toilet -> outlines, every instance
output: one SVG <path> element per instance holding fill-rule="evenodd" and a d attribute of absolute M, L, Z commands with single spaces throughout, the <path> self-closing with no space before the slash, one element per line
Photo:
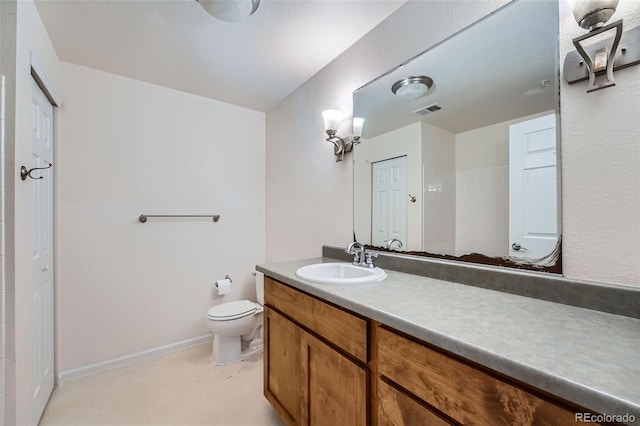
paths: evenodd
<path fill-rule="evenodd" d="M 206 322 L 208 329 L 214 334 L 213 341 L 212 361 L 214 365 L 224 365 L 239 361 L 261 352 L 263 347 L 262 340 L 263 309 L 264 297 L 264 277 L 263 273 L 255 272 L 257 303 L 247 300 L 242 300 L 223 303 L 210 308 L 207 313 Z"/>

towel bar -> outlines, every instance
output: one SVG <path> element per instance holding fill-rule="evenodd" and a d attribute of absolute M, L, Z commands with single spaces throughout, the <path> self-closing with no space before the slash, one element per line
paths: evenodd
<path fill-rule="evenodd" d="M 148 218 L 156 218 L 160 217 L 169 218 L 191 218 L 208 217 L 212 218 L 213 222 L 218 222 L 220 218 L 220 215 L 149 215 L 141 214 L 138 219 L 140 223 L 146 223 Z"/>

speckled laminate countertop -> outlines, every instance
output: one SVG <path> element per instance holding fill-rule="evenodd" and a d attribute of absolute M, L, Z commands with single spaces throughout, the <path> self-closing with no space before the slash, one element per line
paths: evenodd
<path fill-rule="evenodd" d="M 597 412 L 607 414 L 632 414 L 640 426 L 640 320 L 632 318 L 499 292 L 405 273 L 387 270 L 388 277 L 382 282 L 349 286 L 318 284 L 297 278 L 295 271 L 301 266 L 323 262 L 337 262 L 329 257 L 258 265 L 257 270 L 279 281 L 418 338 L 521 381 Z"/>

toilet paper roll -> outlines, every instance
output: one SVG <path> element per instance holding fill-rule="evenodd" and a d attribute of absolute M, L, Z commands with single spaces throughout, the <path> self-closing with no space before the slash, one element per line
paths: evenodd
<path fill-rule="evenodd" d="M 217 288 L 218 294 L 218 295 L 222 295 L 229 294 L 231 291 L 231 281 L 228 279 L 223 279 L 222 280 L 218 280 L 215 284 Z"/>

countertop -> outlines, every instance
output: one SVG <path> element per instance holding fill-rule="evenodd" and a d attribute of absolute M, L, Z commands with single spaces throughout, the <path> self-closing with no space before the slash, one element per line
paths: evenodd
<path fill-rule="evenodd" d="M 636 420 L 630 424 L 640 424 L 640 320 L 632 318 L 425 277 L 388 270 L 386 280 L 376 283 L 347 286 L 319 284 L 297 278 L 295 272 L 299 267 L 315 263 L 339 261 L 331 258 L 317 258 L 295 261 L 257 265 L 256 270 L 298 289 L 384 324 L 492 369 L 601 414 L 616 415 L 632 414 Z"/>

